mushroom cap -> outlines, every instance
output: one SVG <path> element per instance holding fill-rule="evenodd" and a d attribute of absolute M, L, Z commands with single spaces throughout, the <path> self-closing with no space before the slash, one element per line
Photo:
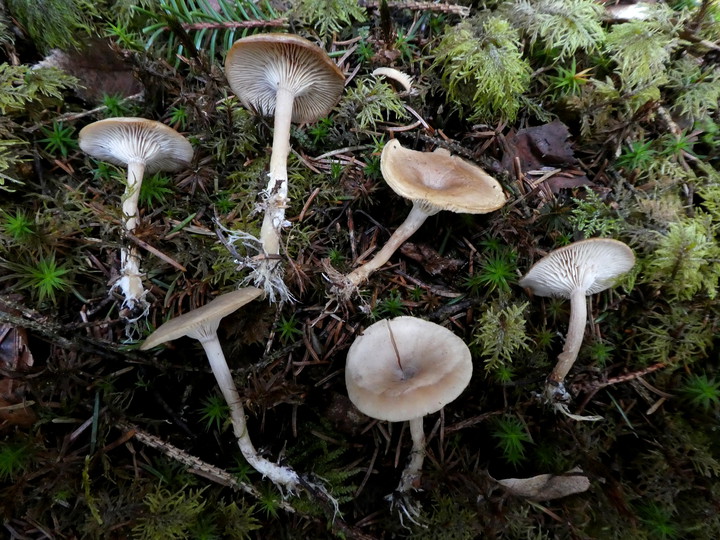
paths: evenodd
<path fill-rule="evenodd" d="M 275 108 L 277 91 L 280 86 L 290 89 L 295 97 L 293 105 L 292 121 L 297 123 L 312 122 L 328 114 L 337 102 L 344 88 L 345 77 L 342 72 L 321 48 L 306 39 L 293 34 L 265 33 L 252 35 L 236 41 L 226 55 L 225 72 L 230 87 L 246 107 L 265 116 L 273 116 Z"/>
<path fill-rule="evenodd" d="M 381 169 L 385 180 L 397 194 L 412 201 L 433 208 L 460 213 L 483 214 L 496 210 L 505 204 L 506 198 L 499 183 L 479 167 L 456 156 L 451 156 L 447 150 L 439 148 L 432 152 L 422 152 L 404 148 L 396 138 L 386 143 L 381 156 Z"/>
<path fill-rule="evenodd" d="M 109 118 L 92 123 L 84 127 L 79 134 L 79 146 L 86 153 L 95 158 L 125 167 L 130 163 L 144 163 L 146 172 L 151 174 L 160 171 L 177 171 L 189 164 L 193 156 L 193 149 L 187 139 L 172 128 L 154 120 L 132 117 L 122 117 L 118 118 Z"/>
<path fill-rule="evenodd" d="M 203 306 L 174 318 L 161 325 L 145 340 L 140 349 L 146 350 L 166 342 L 185 336 L 200 339 L 207 334 L 216 332 L 221 319 L 263 294 L 263 290 L 253 287 L 246 287 L 220 296 Z"/>
<path fill-rule="evenodd" d="M 595 294 L 613 286 L 618 277 L 628 272 L 634 266 L 635 258 L 633 251 L 624 243 L 618 240 L 602 238 L 592 238 L 573 243 L 555 250 L 536 262 L 519 282 L 522 287 L 531 288 L 536 295 L 569 298 L 574 290 L 584 290 L 586 295 Z"/>
<path fill-rule="evenodd" d="M 461 338 L 442 326 L 410 316 L 380 320 L 366 329 L 362 335 L 356 338 L 348 352 L 345 373 L 346 384 L 349 398 L 362 413 L 377 419 L 391 421 L 404 421 L 420 417 L 437 411 L 460 395 L 471 379 L 473 367 L 470 350 Z M 393 343 L 393 337 L 400 357 L 400 368 Z"/>

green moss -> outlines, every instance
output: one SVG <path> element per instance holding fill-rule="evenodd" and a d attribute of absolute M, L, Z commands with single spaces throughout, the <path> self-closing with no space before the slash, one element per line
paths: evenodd
<path fill-rule="evenodd" d="M 51 48 L 67 49 L 79 47 L 82 41 L 80 36 L 92 34 L 93 30 L 89 18 L 98 14 L 94 2 L 83 0 L 7 0 L 7 7 L 14 16 L 18 18 L 34 42 L 43 52 L 48 52 Z"/>
<path fill-rule="evenodd" d="M 134 537 L 140 540 L 158 540 L 163 539 L 172 540 L 189 538 L 191 529 L 197 522 L 206 505 L 203 495 L 204 489 L 187 491 L 183 489 L 174 493 L 166 488 L 158 486 L 155 490 L 147 494 L 143 501 L 146 512 L 132 529 Z"/>
<path fill-rule="evenodd" d="M 17 290 L 27 290 L 39 303 L 49 302 L 53 304 L 57 303 L 59 295 L 68 292 L 72 285 L 72 269 L 69 263 L 58 263 L 56 255 L 53 251 L 50 255 L 33 257 L 30 262 L 0 261 L 0 265 L 11 272 L 0 277 L 0 281 L 12 280 Z"/>
<path fill-rule="evenodd" d="M 347 89 L 338 107 L 338 116 L 347 120 L 352 120 L 361 131 L 369 128 L 376 129 L 378 123 L 394 118 L 401 119 L 407 118 L 409 115 L 396 91 L 387 83 L 375 77 L 359 77 L 355 86 Z"/>
<path fill-rule="evenodd" d="M 670 15 L 664 12 L 665 7 L 658 7 L 655 12 L 657 16 L 643 21 L 635 21 L 614 25 L 608 34 L 605 45 L 607 51 L 618 66 L 618 72 L 625 89 L 636 91 L 647 85 L 657 86 L 668 81 L 666 72 L 671 53 L 678 46 L 678 41 L 674 36 Z"/>
<path fill-rule="evenodd" d="M 362 22 L 366 20 L 365 12 L 355 0 L 292 0 L 291 16 L 303 24 L 313 27 L 322 38 L 330 37 L 330 33 L 337 33 L 346 28 L 352 26 L 353 21 Z"/>
<path fill-rule="evenodd" d="M 602 6 L 592 0 L 519 0 L 512 2 L 507 2 L 503 7 L 509 21 L 528 35 L 532 43 L 541 39 L 547 47 L 557 51 L 557 56 L 566 57 L 574 55 L 579 49 L 590 50 L 594 49 L 603 41 L 605 33 L 601 23 Z"/>
<path fill-rule="evenodd" d="M 681 387 L 681 392 L 683 396 L 691 405 L 707 412 L 711 409 L 715 410 L 720 408 L 720 382 L 704 373 L 700 374 L 691 374 L 685 378 L 683 385 Z"/>
<path fill-rule="evenodd" d="M 720 97 L 720 70 L 699 65 L 695 59 L 685 56 L 674 63 L 669 73 L 668 87 L 676 90 L 677 94 L 671 103 L 671 110 L 676 113 L 687 117 L 691 120 L 697 120 L 708 116 L 717 110 Z"/>
<path fill-rule="evenodd" d="M 678 298 L 687 300 L 702 291 L 711 299 L 717 295 L 718 279 L 720 275 L 720 248 L 714 238 L 712 226 L 706 216 L 699 215 L 694 218 L 690 218 L 670 224 L 666 232 L 658 235 L 657 247 L 647 259 L 645 267 L 646 274 L 644 280 L 652 282 Z"/>
<path fill-rule="evenodd" d="M 9 115 L 20 112 L 24 112 L 29 103 L 47 98 L 63 99 L 63 90 L 77 86 L 79 80 L 58 69 L 46 67 L 35 69 L 25 65 L 12 65 L 3 62 L 0 66 L 0 113 Z"/>
<path fill-rule="evenodd" d="M 471 120 L 476 121 L 490 122 L 502 119 L 513 120 L 517 115 L 521 106 L 520 96 L 529 89 L 531 68 L 523 57 L 518 33 L 505 18 L 482 14 L 464 21 L 455 27 L 448 27 L 442 40 L 432 53 L 436 57 L 432 67 L 439 70 L 442 83 L 446 90 L 448 100 L 461 111 L 469 110 Z"/>
<path fill-rule="evenodd" d="M 18 140 L 12 140 L 10 141 L 0 141 L 0 190 L 10 192 L 14 191 L 16 187 L 24 183 L 18 179 L 12 174 L 19 164 L 26 160 L 24 155 L 25 151 L 23 148 L 24 141 Z"/>
<path fill-rule="evenodd" d="M 621 228 L 621 223 L 607 204 L 603 202 L 597 194 L 591 190 L 587 189 L 582 199 L 577 198 L 573 198 L 575 206 L 572 210 L 569 220 L 572 227 L 583 234 L 586 239 L 594 236 L 605 237 L 615 237 Z"/>
<path fill-rule="evenodd" d="M 524 314 L 528 307 L 529 303 L 525 302 L 520 304 L 500 305 L 489 306 L 481 315 L 476 325 L 471 345 L 479 348 L 480 354 L 484 359 L 486 372 L 492 372 L 507 364 L 511 364 L 519 352 L 530 350 L 529 339 L 525 330 L 526 323 Z"/>
<path fill-rule="evenodd" d="M 33 455 L 29 445 L 4 441 L 0 446 L 0 481 L 5 482 L 14 480 L 22 473 L 26 470 L 30 463 Z"/>
<path fill-rule="evenodd" d="M 533 442 L 524 424 L 516 416 L 507 415 L 494 421 L 494 428 L 492 434 L 496 441 L 497 446 L 500 450 L 506 462 L 516 467 L 526 459 L 525 453 L 527 444 Z"/>
<path fill-rule="evenodd" d="M 671 306 L 667 312 L 653 314 L 641 323 L 633 340 L 635 352 L 631 357 L 638 360 L 641 365 L 653 364 L 659 362 L 675 365 L 689 364 L 701 361 L 712 344 L 715 333 L 713 326 L 706 318 L 701 311 L 678 303 Z"/>

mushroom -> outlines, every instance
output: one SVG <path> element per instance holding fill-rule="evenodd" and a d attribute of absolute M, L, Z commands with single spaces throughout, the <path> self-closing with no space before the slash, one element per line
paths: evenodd
<path fill-rule="evenodd" d="M 85 126 L 79 133 L 79 146 L 84 152 L 97 159 L 121 166 L 127 167 L 127 182 L 122 199 L 122 207 L 125 229 L 129 234 L 134 231 L 138 223 L 138 201 L 144 172 L 152 173 L 160 171 L 176 171 L 188 165 L 192 159 L 193 150 L 187 139 L 171 128 L 159 122 L 143 118 L 123 117 L 104 119 Z M 121 290 L 125 299 L 122 306 L 129 311 L 128 320 L 133 321 L 141 317 L 147 312 L 148 304 L 144 299 L 145 293 L 139 268 L 140 257 L 136 247 L 132 246 L 121 250 L 121 276 L 114 286 Z"/>
<path fill-rule="evenodd" d="M 349 398 L 361 412 L 373 418 L 392 422 L 409 421 L 413 445 L 410 459 L 396 491 L 402 495 L 418 484 L 425 455 L 424 416 L 435 412 L 458 397 L 470 382 L 473 367 L 470 350 L 460 337 L 440 325 L 410 316 L 402 316 L 392 319 L 383 319 L 369 326 L 353 343 L 348 351 L 345 372 L 345 380 Z"/>
<path fill-rule="evenodd" d="M 254 447 L 248 433 L 243 405 L 219 341 L 217 332 L 221 319 L 262 295 L 263 291 L 253 287 L 247 287 L 220 296 L 203 306 L 168 321 L 155 330 L 145 341 L 139 349 L 146 350 L 166 342 L 185 336 L 198 340 L 205 351 L 213 373 L 230 410 L 231 419 L 241 452 L 251 466 L 276 484 L 293 492 L 298 488 L 300 480 L 296 472 L 290 468 L 276 464 L 260 456 Z"/>
<path fill-rule="evenodd" d="M 372 75 L 377 77 L 382 76 L 392 79 L 396 81 L 401 84 L 406 92 L 410 92 L 412 85 L 412 79 L 409 75 L 394 68 L 386 67 L 380 67 L 375 69 L 372 73 Z"/>
<path fill-rule="evenodd" d="M 396 193 L 412 202 L 412 208 L 407 218 L 393 234 L 384 246 L 372 259 L 348 274 L 338 288 L 341 295 L 348 296 L 375 271 L 385 264 L 396 250 L 423 224 L 426 219 L 442 210 L 447 210 L 458 213 L 483 214 L 496 210 L 505 204 L 506 198 L 499 183 L 479 167 L 451 154 L 441 147 L 432 152 L 422 152 L 403 148 L 397 139 L 393 139 L 386 144 L 381 155 L 381 169 L 385 180 Z"/>
<path fill-rule="evenodd" d="M 265 287 L 271 302 L 277 292 L 283 300 L 288 296 L 281 277 L 279 277 L 280 229 L 286 225 L 285 212 L 288 202 L 287 158 L 290 150 L 290 122 L 302 123 L 313 122 L 328 114 L 337 102 L 344 88 L 344 74 L 320 47 L 299 36 L 290 34 L 269 33 L 252 35 L 236 41 L 226 55 L 225 72 L 230 87 L 246 107 L 264 116 L 274 116 L 274 130 L 268 183 L 264 195 L 265 212 L 260 235 L 261 252 L 260 265 L 254 268 L 254 284 Z"/>
<path fill-rule="evenodd" d="M 582 343 L 587 319 L 587 307 L 586 296 L 600 292 L 613 286 L 618 278 L 632 269 L 635 259 L 633 252 L 625 243 L 613 239 L 593 238 L 573 243 L 554 250 L 533 265 L 527 273 L 519 282 L 521 286 L 531 289 L 533 293 L 539 296 L 551 296 L 565 298 L 571 300 L 569 328 L 563 349 L 554 368 L 548 377 L 545 392 L 546 397 L 565 413 L 567 408 L 561 405 L 571 398 L 564 385 L 564 380 L 576 359 Z M 578 417 L 585 420 L 589 417 Z"/>

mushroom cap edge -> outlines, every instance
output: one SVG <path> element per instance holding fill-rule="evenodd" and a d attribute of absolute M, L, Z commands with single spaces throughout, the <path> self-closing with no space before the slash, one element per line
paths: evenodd
<path fill-rule="evenodd" d="M 192 334 L 206 326 L 211 326 L 216 330 L 221 319 L 262 295 L 263 290 L 253 287 L 246 287 L 219 296 L 205 305 L 171 319 L 160 326 L 145 339 L 139 350 L 146 350 L 167 342 L 185 336 L 196 337 Z"/>
<path fill-rule="evenodd" d="M 595 294 L 613 286 L 618 278 L 632 269 L 635 263 L 635 257 L 631 248 L 621 241 L 607 238 L 591 238 L 570 244 L 554 250 L 536 262 L 518 282 L 523 287 L 530 288 L 537 296 L 553 296 L 567 298 L 579 287 L 584 289 L 586 295 Z"/>

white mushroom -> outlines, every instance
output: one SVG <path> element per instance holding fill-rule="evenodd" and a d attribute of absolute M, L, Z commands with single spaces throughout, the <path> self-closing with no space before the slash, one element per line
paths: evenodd
<path fill-rule="evenodd" d="M 138 201 L 142 182 L 145 172 L 152 173 L 160 171 L 177 171 L 189 165 L 193 155 L 193 149 L 187 139 L 171 128 L 159 122 L 142 118 L 124 117 L 104 119 L 85 126 L 79 133 L 79 146 L 86 153 L 94 158 L 127 168 L 127 182 L 122 200 L 122 208 L 125 229 L 129 234 L 134 231 L 138 223 Z M 121 268 L 120 277 L 114 286 L 121 290 L 125 299 L 122 307 L 128 311 L 127 319 L 133 322 L 147 313 L 148 303 L 144 300 L 145 292 L 139 267 L 140 257 L 136 247 L 132 245 L 121 250 Z"/>
<path fill-rule="evenodd" d="M 570 320 L 566 339 L 562 353 L 558 357 L 558 362 L 547 379 L 546 396 L 552 403 L 569 402 L 570 396 L 564 385 L 564 380 L 576 359 L 582 343 L 587 319 L 587 307 L 586 296 L 600 292 L 614 285 L 618 278 L 632 269 L 636 260 L 632 251 L 625 243 L 612 239 L 594 238 L 581 241 L 556 249 L 534 264 L 524 277 L 519 281 L 519 285 L 531 289 L 537 296 L 551 296 L 571 299 Z"/>
<path fill-rule="evenodd" d="M 359 410 L 370 417 L 393 422 L 408 421 L 413 442 L 410 460 L 403 473 L 397 491 L 402 495 L 418 484 L 425 455 L 425 440 L 422 417 L 437 411 L 458 397 L 470 382 L 473 368 L 470 350 L 462 339 L 440 325 L 410 316 L 402 316 L 390 320 L 384 319 L 373 324 L 357 337 L 348 351 L 345 375 L 348 396 Z"/>
<path fill-rule="evenodd" d="M 260 239 L 263 257 L 253 277 L 255 284 L 264 288 L 273 302 L 278 292 L 281 300 L 288 298 L 281 279 L 278 275 L 281 269 L 277 260 L 280 253 L 280 230 L 285 224 L 285 209 L 288 204 L 287 158 L 290 150 L 290 122 L 302 123 L 315 121 L 328 114 L 339 98 L 344 88 L 344 75 L 321 48 L 298 35 L 270 33 L 252 35 L 236 41 L 226 56 L 225 71 L 229 85 L 246 107 L 262 115 L 274 117 L 274 132 L 268 184 L 265 191 L 265 210 Z"/>
<path fill-rule="evenodd" d="M 439 148 L 433 152 L 421 152 L 403 148 L 397 139 L 393 139 L 386 144 L 381 155 L 381 169 L 385 180 L 396 193 L 412 202 L 412 208 L 408 216 L 383 247 L 373 258 L 347 275 L 338 286 L 340 294 L 347 297 L 375 271 L 387 262 L 395 251 L 413 234 L 417 231 L 427 218 L 443 210 L 460 213 L 483 214 L 496 210 L 505 204 L 506 198 L 499 183 L 479 167 L 450 154 L 447 150 Z"/>
<path fill-rule="evenodd" d="M 292 492 L 296 491 L 299 485 L 299 477 L 295 471 L 289 467 L 279 465 L 260 456 L 253 445 L 248 432 L 243 405 L 219 341 L 217 332 L 221 319 L 263 294 L 262 290 L 253 287 L 249 287 L 219 296 L 206 305 L 172 319 L 159 327 L 142 343 L 141 350 L 146 350 L 166 342 L 185 336 L 198 340 L 205 351 L 213 373 L 229 408 L 234 431 L 242 454 L 252 467 L 277 485 L 285 488 Z"/>

